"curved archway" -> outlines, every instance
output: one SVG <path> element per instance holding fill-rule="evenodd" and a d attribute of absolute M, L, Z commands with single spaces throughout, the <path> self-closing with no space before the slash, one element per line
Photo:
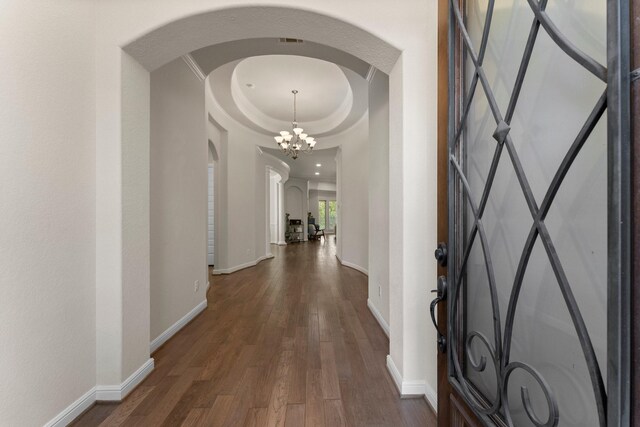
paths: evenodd
<path fill-rule="evenodd" d="M 215 256 L 216 255 L 218 246 L 216 241 L 215 224 L 217 219 L 215 214 L 216 210 L 216 198 L 218 192 L 215 191 L 215 182 L 216 184 L 215 173 L 219 157 L 217 150 L 212 140 L 208 138 L 208 182 L 207 195 L 208 199 L 207 214 L 207 263 L 210 268 L 216 265 Z"/>
<path fill-rule="evenodd" d="M 178 19 L 152 31 L 125 45 L 123 49 L 149 71 L 153 70 L 186 53 L 217 44 L 251 38 L 268 38 L 293 37 L 329 46 L 355 56 L 388 74 L 392 69 L 400 55 L 400 50 L 375 35 L 356 26 L 328 15 L 302 9 L 272 6 L 245 6 L 215 10 Z"/>
<path fill-rule="evenodd" d="M 200 67 L 204 75 L 207 75 L 216 69 L 224 65 L 244 58 L 268 55 L 294 55 L 324 60 L 349 69 L 366 79 L 372 65 L 353 55 L 333 47 L 318 43 L 307 41 L 300 43 L 294 43 L 282 42 L 278 39 L 268 38 L 251 38 L 221 43 L 205 47 L 189 53 Z"/>
<path fill-rule="evenodd" d="M 387 23 L 372 13 L 360 13 L 349 6 L 344 21 L 335 17 L 340 11 L 331 3 L 300 2 L 316 11 L 298 8 L 297 3 L 281 0 L 272 0 L 282 6 L 254 6 L 247 0 L 238 0 L 248 6 L 201 11 L 204 6 L 167 6 L 159 13 L 144 18 L 142 25 L 130 16 L 127 22 L 110 28 L 106 18 L 102 18 L 97 45 L 97 90 L 96 269 L 97 380 L 99 384 L 122 384 L 149 361 L 149 196 L 149 72 L 185 54 L 211 45 L 249 38 L 295 37 L 339 49 L 389 74 L 390 132 L 389 175 L 390 187 L 394 189 L 389 201 L 390 247 L 390 275 L 393 287 L 390 293 L 390 352 L 398 386 L 404 394 L 404 383 L 435 383 L 435 355 L 431 360 L 433 371 L 426 372 L 426 344 L 434 336 L 419 313 L 427 303 L 424 293 L 424 277 L 435 277 L 435 264 L 423 262 L 429 258 L 429 242 L 435 242 L 436 230 L 436 180 L 436 39 L 425 35 L 429 26 L 435 27 L 435 16 L 427 12 L 436 4 L 413 5 L 428 22 L 420 22 L 407 11 Z M 398 6 L 388 3 L 381 10 L 395 11 Z M 112 6 L 125 14 L 124 7 Z M 213 4 L 229 5 L 221 0 Z M 384 39 L 392 38 L 397 46 Z M 187 17 L 183 10 L 193 11 Z"/>

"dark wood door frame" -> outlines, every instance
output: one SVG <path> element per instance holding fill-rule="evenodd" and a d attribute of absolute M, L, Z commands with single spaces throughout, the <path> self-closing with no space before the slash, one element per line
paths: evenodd
<path fill-rule="evenodd" d="M 438 74 L 437 107 L 438 112 L 437 125 L 437 152 L 438 160 L 437 183 L 437 213 L 438 221 L 437 236 L 438 242 L 448 242 L 448 201 L 447 194 L 448 174 L 447 170 L 448 160 L 448 135 L 447 131 L 448 125 L 448 30 L 449 10 L 449 0 L 438 0 Z M 451 426 L 450 413 L 450 388 L 447 370 L 447 357 L 446 353 L 439 352 L 437 357 L 438 373 L 438 401 L 437 406 L 439 427 L 447 427 Z M 440 333 L 446 336 L 447 326 L 447 315 L 446 304 L 439 304 L 438 311 L 438 325 L 440 325 Z M 437 272 L 438 276 L 447 274 L 447 268 L 439 266 Z M 437 281 L 434 277 L 434 286 Z M 433 347 L 437 346 L 434 341 Z"/>
<path fill-rule="evenodd" d="M 437 124 L 437 154 L 438 158 L 437 183 L 437 216 L 438 220 L 437 235 L 438 242 L 447 242 L 448 238 L 447 187 L 447 134 L 448 112 L 448 0 L 438 0 L 438 55 Z M 446 354 L 439 352 L 437 357 L 438 373 L 438 400 L 437 404 L 438 422 L 438 427 L 446 427 L 450 426 L 449 413 L 449 398 L 442 398 L 442 390 L 448 390 L 448 382 Z M 440 333 L 446 334 L 446 314 L 445 305 L 441 304 L 438 313 L 438 324 L 442 326 Z M 438 266 L 437 272 L 438 276 L 446 274 L 446 267 Z"/>
<path fill-rule="evenodd" d="M 631 291 L 632 299 L 632 305 L 631 309 L 632 317 L 631 346 L 632 351 L 631 358 L 631 395 L 632 409 L 631 418 L 633 426 L 640 426 L 640 196 L 640 157 L 640 79 L 631 82 L 631 127 L 632 173 L 632 207 L 633 211 L 632 218 L 632 255 L 633 259 L 632 270 L 632 287 Z M 638 71 L 640 67 L 640 0 L 631 0 L 631 69 Z"/>

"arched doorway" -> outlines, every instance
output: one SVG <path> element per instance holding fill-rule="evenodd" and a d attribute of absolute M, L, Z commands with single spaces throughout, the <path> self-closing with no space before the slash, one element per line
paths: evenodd
<path fill-rule="evenodd" d="M 379 26 L 379 18 L 355 12 L 346 20 L 334 19 L 330 4 L 316 12 L 285 7 L 243 7 L 213 11 L 203 11 L 187 17 L 172 13 L 144 28 L 155 28 L 141 37 L 138 23 L 123 32 L 122 27 L 107 35 L 98 44 L 107 46 L 98 55 L 98 160 L 97 277 L 98 382 L 102 384 L 120 384 L 149 360 L 149 319 L 148 177 L 148 84 L 150 71 L 182 55 L 206 46 L 240 39 L 288 36 L 323 44 L 348 53 L 390 75 L 390 186 L 396 190 L 389 202 L 391 243 L 390 268 L 394 289 L 390 296 L 391 355 L 396 374 L 395 379 L 402 393 L 414 393 L 418 389 L 424 389 L 425 377 L 430 376 L 429 383 L 435 384 L 435 362 L 433 372 L 425 372 L 427 341 L 433 334 L 420 314 L 427 304 L 423 278 L 435 276 L 435 265 L 424 263 L 431 246 L 423 243 L 435 239 L 435 211 L 428 207 L 435 205 L 436 175 L 435 117 L 424 117 L 435 110 L 435 101 L 426 96 L 430 89 L 435 94 L 435 61 L 429 62 L 429 54 L 435 59 L 435 40 L 404 36 L 406 26 L 389 31 Z M 398 42 L 397 48 L 382 38 L 388 36 Z"/>

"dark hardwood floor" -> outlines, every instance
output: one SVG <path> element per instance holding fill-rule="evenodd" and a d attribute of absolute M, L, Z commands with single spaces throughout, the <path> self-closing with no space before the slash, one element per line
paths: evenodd
<path fill-rule="evenodd" d="M 435 417 L 423 398 L 401 399 L 386 369 L 385 360 L 388 350 L 388 340 L 367 307 L 367 277 L 356 271 L 339 265 L 335 257 L 334 237 L 330 236 L 325 240 L 272 248 L 275 258 L 230 275 L 210 277 L 209 307 L 154 354 L 156 370 L 120 404 L 97 404 L 76 421 L 75 426 L 329 426 L 436 426 Z"/>

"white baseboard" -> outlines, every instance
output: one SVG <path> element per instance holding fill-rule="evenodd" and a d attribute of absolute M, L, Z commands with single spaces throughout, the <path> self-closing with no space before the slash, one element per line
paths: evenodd
<path fill-rule="evenodd" d="M 382 316 L 378 309 L 375 306 L 371 301 L 369 298 L 367 301 L 367 305 L 369 309 L 383 330 L 387 337 L 389 337 L 390 332 L 389 331 L 389 326 Z"/>
<path fill-rule="evenodd" d="M 438 410 L 437 412 L 438 407 L 437 402 L 437 394 L 435 390 L 428 384 L 425 383 L 425 387 L 424 394 L 425 399 L 430 406 L 433 411 L 437 415 Z"/>
<path fill-rule="evenodd" d="M 425 394 L 425 389 L 426 385 L 425 381 L 421 380 L 405 381 L 402 377 L 393 360 L 390 355 L 387 355 L 387 368 L 402 398 L 403 397 L 407 397 L 420 396 Z"/>
<path fill-rule="evenodd" d="M 341 265 L 354 269 L 368 276 L 369 275 L 368 270 L 354 263 L 349 262 L 344 260 L 339 256 L 336 253 L 336 258 L 337 258 Z"/>
<path fill-rule="evenodd" d="M 276 243 L 278 244 L 277 245 L 281 246 L 285 246 L 288 244 L 284 241 L 280 241 Z"/>
<path fill-rule="evenodd" d="M 249 262 L 225 269 L 214 269 L 212 273 L 214 275 L 230 274 L 238 271 L 244 269 L 255 266 L 262 261 L 268 259 L 275 257 L 273 254 L 269 254 L 260 257 L 254 261 Z"/>
<path fill-rule="evenodd" d="M 207 305 L 207 301 L 205 300 L 200 303 L 184 316 L 166 330 L 156 338 L 150 343 L 150 353 L 153 353 L 187 324 L 192 320 L 199 314 L 206 309 Z"/>
<path fill-rule="evenodd" d="M 136 387 L 154 370 L 154 358 L 149 358 L 146 362 L 125 380 L 124 382 L 119 385 L 100 385 L 96 386 L 96 401 L 114 401 L 118 402 L 121 401 Z"/>
<path fill-rule="evenodd" d="M 66 427 L 96 402 L 96 388 L 93 387 L 81 397 L 65 409 L 50 421 L 45 424 L 44 427 Z"/>
<path fill-rule="evenodd" d="M 154 359 L 150 358 L 145 363 L 120 385 L 97 386 L 92 388 L 81 397 L 61 412 L 54 418 L 45 424 L 44 427 L 66 427 L 93 405 L 97 401 L 121 401 L 154 370 Z"/>

